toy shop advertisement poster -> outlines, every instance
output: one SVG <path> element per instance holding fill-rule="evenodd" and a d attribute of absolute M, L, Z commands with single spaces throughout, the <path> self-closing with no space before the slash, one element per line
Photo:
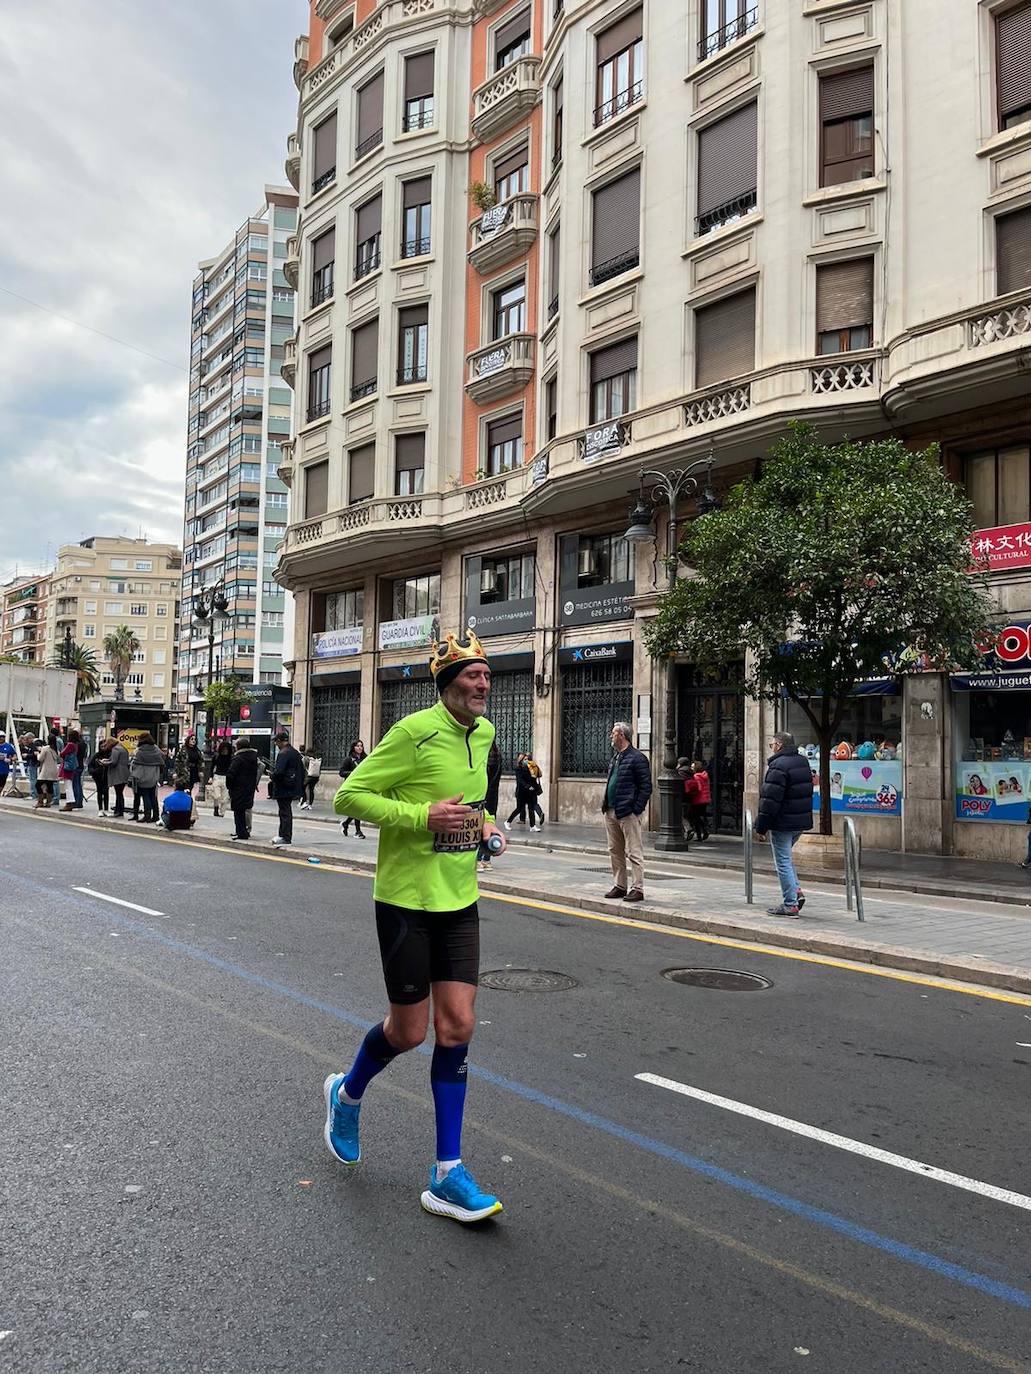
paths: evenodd
<path fill-rule="evenodd" d="M 1031 781 L 1031 761 L 1017 760 L 962 762 L 956 764 L 956 819 L 1024 824 L 1028 822 Z"/>
<path fill-rule="evenodd" d="M 831 757 L 831 813 L 872 814 L 887 816 L 902 816 L 902 762 L 897 760 L 856 759 L 842 760 Z M 814 783 L 813 809 L 818 810 L 820 806 L 819 758 L 810 758 Z"/>

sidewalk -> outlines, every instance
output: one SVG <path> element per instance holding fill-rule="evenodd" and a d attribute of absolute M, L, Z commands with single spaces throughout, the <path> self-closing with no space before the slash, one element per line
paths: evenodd
<path fill-rule="evenodd" d="M 960 980 L 1031 995 L 1031 915 L 1025 906 L 973 900 L 957 894 L 929 898 L 899 891 L 867 894 L 866 921 L 862 925 L 847 911 L 841 884 L 807 885 L 809 900 L 799 920 L 768 918 L 764 908 L 780 897 L 771 874 L 762 868 L 756 873 L 754 906 L 745 903 L 741 870 L 729 864 L 723 870 L 693 861 L 648 854 L 645 902 L 633 907 L 603 898 L 612 878 L 599 849 L 558 848 L 536 835 L 516 844 L 479 880 L 483 892 L 725 937 Z M 296 817 L 293 847 L 277 851 L 270 847 L 277 823 L 261 806 L 255 807 L 253 839 L 232 848 L 302 861 L 308 857 L 361 873 L 375 870 L 375 830 L 364 841 L 342 836 L 338 826 L 305 812 Z M 61 814 L 57 827 L 67 822 L 87 828 L 112 828 L 160 837 L 163 843 L 182 843 L 181 838 L 123 821 L 100 820 L 94 811 Z M 202 809 L 196 827 L 187 837 L 189 844 L 224 846 L 231 825 Z M 684 945 L 683 961 L 744 963 L 748 952 Z M 29 803 L 4 799 L 0 814 L 30 813 Z M 39 812 L 39 824 L 51 823 L 50 812 Z"/>

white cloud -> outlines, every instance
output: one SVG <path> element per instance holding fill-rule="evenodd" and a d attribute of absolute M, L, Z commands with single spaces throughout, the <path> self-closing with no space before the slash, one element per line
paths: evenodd
<path fill-rule="evenodd" d="M 47 5 L 7 4 L 0 32 L 0 157 L 5 173 L 5 194 L 0 210 L 0 286 L 144 351 L 134 352 L 0 291 L 0 398 L 5 422 L 0 447 L 0 490 L 7 517 L 0 547 L 0 581 L 15 570 L 42 570 L 58 544 L 89 535 L 143 530 L 154 538 L 181 539 L 190 289 L 198 261 L 216 253 L 260 202 L 265 183 L 283 184 L 284 140 L 295 122 L 296 92 L 291 79 L 294 38 L 306 25 L 303 0 L 52 0 Z"/>

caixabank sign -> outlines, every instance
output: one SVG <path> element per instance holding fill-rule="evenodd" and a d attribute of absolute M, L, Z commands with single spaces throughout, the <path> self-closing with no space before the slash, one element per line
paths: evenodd
<path fill-rule="evenodd" d="M 633 643 L 629 641 L 614 642 L 564 647 L 559 650 L 558 661 L 561 666 L 584 666 L 595 664 L 631 660 L 633 656 Z"/>

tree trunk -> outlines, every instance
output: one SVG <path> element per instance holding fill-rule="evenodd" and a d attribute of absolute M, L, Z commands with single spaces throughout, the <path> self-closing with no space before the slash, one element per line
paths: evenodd
<path fill-rule="evenodd" d="M 820 794 L 820 817 L 819 834 L 829 836 L 833 834 L 830 785 L 832 736 L 834 727 L 831 718 L 829 697 L 825 693 L 821 699 L 820 736 L 819 742 L 820 750 L 819 776 Z"/>

